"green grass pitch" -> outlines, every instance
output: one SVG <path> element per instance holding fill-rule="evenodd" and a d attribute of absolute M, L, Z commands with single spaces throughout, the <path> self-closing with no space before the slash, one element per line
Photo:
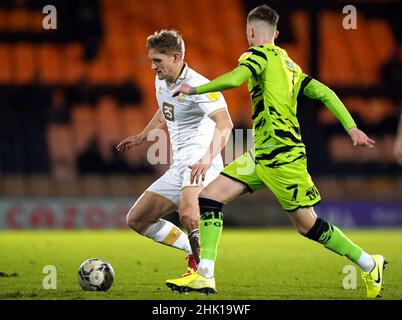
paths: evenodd
<path fill-rule="evenodd" d="M 353 265 L 345 257 L 341 257 L 327 250 L 320 245 L 304 238 L 291 229 L 228 229 L 223 230 L 216 267 L 216 277 L 218 294 L 206 296 L 198 293 L 180 294 L 166 287 L 164 280 L 180 276 L 186 269 L 185 254 L 179 250 L 163 246 L 129 231 L 0 231 L 0 272 L 4 273 L 0 280 L 0 299 L 147 299 L 158 300 L 167 299 L 204 300 L 226 299 L 230 300 L 281 299 L 365 299 L 365 292 L 358 267 L 357 269 L 357 288 L 348 290 L 342 288 L 343 278 L 349 275 L 342 272 L 345 265 Z M 385 288 L 382 299 L 402 299 L 402 230 L 346 230 L 345 233 L 354 241 L 371 253 L 381 253 L 391 262 L 385 272 Z M 115 281 L 109 292 L 84 292 L 77 283 L 77 270 L 82 261 L 93 257 L 103 258 L 111 263 L 115 271 Z M 57 290 L 45 290 L 42 285 L 43 278 L 47 275 L 41 272 L 46 265 L 54 265 L 57 269 Z M 3 276 L 16 273 L 16 276 Z"/>

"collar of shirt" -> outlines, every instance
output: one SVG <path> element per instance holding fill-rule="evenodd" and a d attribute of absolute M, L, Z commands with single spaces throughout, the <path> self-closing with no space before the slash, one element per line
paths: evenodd
<path fill-rule="evenodd" d="M 189 70 L 187 63 L 184 63 L 180 73 L 175 82 L 170 82 L 166 81 L 167 85 L 168 88 L 171 89 L 175 86 L 179 84 L 183 81 L 184 81 L 187 76 L 188 72 L 188 68 Z"/>

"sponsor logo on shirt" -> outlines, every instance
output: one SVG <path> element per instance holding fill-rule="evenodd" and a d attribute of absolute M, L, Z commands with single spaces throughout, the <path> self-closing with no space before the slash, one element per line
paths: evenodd
<path fill-rule="evenodd" d="M 210 92 L 212 93 L 207 93 L 207 97 L 213 102 L 214 102 L 218 100 L 219 100 L 220 95 L 219 92 Z"/>
<path fill-rule="evenodd" d="M 238 60 L 238 62 L 243 61 L 241 60 L 245 60 L 250 57 L 253 53 L 251 52 L 244 52 L 240 57 Z"/>

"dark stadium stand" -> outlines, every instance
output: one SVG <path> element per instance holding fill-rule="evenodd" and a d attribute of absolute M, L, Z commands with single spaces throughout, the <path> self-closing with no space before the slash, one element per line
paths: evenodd
<path fill-rule="evenodd" d="M 187 1 L 163 0 L 163 11 L 159 0 L 138 1 L 119 0 L 118 5 L 112 0 L 76 1 L 74 6 L 68 5 L 68 1 L 53 1 L 58 10 L 59 27 L 56 31 L 42 30 L 43 1 L 6 1 L 0 2 L 0 195 L 132 195 L 135 189 L 142 190 L 164 167 L 145 165 L 146 145 L 122 156 L 115 153 L 113 148 L 121 139 L 142 129 L 156 110 L 154 75 L 150 68 L 145 45 L 147 36 L 162 28 L 174 28 L 182 32 L 186 45 L 186 60 L 190 66 L 211 79 L 233 68 L 239 56 L 247 47 L 244 31 L 246 10 L 264 1 L 237 0 L 201 0 Z M 329 111 L 316 103 L 303 100 L 299 108 L 302 131 L 310 157 L 311 171 L 329 192 L 333 185 L 332 175 L 364 175 L 371 179 L 354 182 L 374 189 L 387 185 L 397 189 L 390 194 L 399 197 L 397 181 L 389 179 L 402 171 L 393 163 L 392 150 L 398 116 L 401 111 L 400 86 L 390 83 L 399 76 L 390 73 L 386 66 L 391 64 L 393 72 L 400 64 L 400 26 L 393 16 L 396 1 L 359 1 L 358 30 L 345 30 L 341 27 L 343 1 L 312 1 L 310 8 L 298 1 L 271 1 L 281 16 L 279 27 L 281 34 L 278 42 L 305 71 L 327 84 L 337 92 L 363 129 L 377 140 L 376 151 L 356 153 L 339 124 Z M 226 91 L 225 95 L 236 128 L 248 128 L 250 124 L 249 97 L 245 85 L 241 89 Z M 146 184 L 136 188 L 130 179 L 134 175 Z M 378 12 L 372 12 L 375 6 L 388 14 L 386 19 Z M 313 18 L 318 15 L 319 19 L 313 23 Z M 338 196 L 346 196 L 340 190 Z"/>

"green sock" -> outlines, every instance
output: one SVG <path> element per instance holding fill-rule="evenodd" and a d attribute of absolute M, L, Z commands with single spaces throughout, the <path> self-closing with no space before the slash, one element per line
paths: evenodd
<path fill-rule="evenodd" d="M 222 219 L 223 215 L 221 209 L 223 204 L 209 199 L 199 198 L 200 210 L 200 227 L 199 225 L 200 233 L 200 247 L 201 245 L 200 258 L 203 259 L 216 260 L 217 250 L 219 241 L 223 227 L 223 221 Z"/>
<path fill-rule="evenodd" d="M 343 256 L 344 255 L 352 261 L 356 263 L 361 255 L 362 250 L 359 246 L 354 243 L 339 229 L 335 226 L 332 226 L 333 230 L 331 236 L 328 241 L 324 245 L 325 247 Z"/>
<path fill-rule="evenodd" d="M 341 230 L 334 226 L 319 218 L 318 217 L 316 222 L 309 232 L 305 236 L 310 239 L 318 242 L 324 245 L 328 249 L 342 256 L 346 256 L 348 258 L 356 264 L 362 253 L 362 249 L 348 238 L 344 234 Z"/>

